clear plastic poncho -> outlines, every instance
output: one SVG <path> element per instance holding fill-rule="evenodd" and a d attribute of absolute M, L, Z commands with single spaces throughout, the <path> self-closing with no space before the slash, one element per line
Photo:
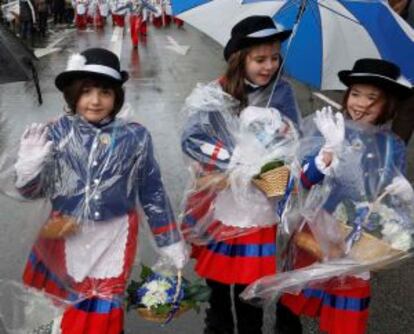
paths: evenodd
<path fill-rule="evenodd" d="M 349 275 L 360 275 L 369 270 L 376 270 L 410 257 L 414 249 L 414 199 L 404 195 L 412 192 L 411 185 L 398 195 L 389 187 L 398 180 L 410 185 L 402 174 L 405 167 L 405 148 L 403 143 L 389 132 L 370 126 L 362 126 L 350 121 L 346 121 L 345 142 L 338 156 L 338 160 L 331 174 L 326 176 L 318 183 L 314 183 L 308 191 L 302 187 L 300 192 L 306 192 L 303 201 L 298 201 L 286 209 L 293 211 L 287 213 L 289 226 L 282 230 L 290 232 L 284 259 L 284 272 L 261 279 L 250 285 L 242 294 L 243 298 L 258 303 L 276 298 L 283 292 L 297 293 L 302 289 L 309 287 L 323 288 L 323 283 L 335 277 L 340 278 Z M 312 169 L 312 162 L 320 150 L 324 142 L 310 117 L 305 124 L 298 157 L 303 165 L 302 174 L 297 178 L 309 181 L 316 175 Z M 346 285 L 346 280 L 341 281 Z"/>
<path fill-rule="evenodd" d="M 13 248 L 14 256 L 28 258 L 23 270 L 23 283 L 27 289 L 23 289 L 15 275 L 0 281 L 0 295 L 9 295 L 12 287 L 16 293 L 9 305 L 13 311 L 1 310 L 0 316 L 8 333 L 29 333 L 48 317 L 52 320 L 66 309 L 68 316 L 63 318 L 61 326 L 73 326 L 77 312 L 83 312 L 83 325 L 98 328 L 105 322 L 95 323 L 94 313 L 105 313 L 112 319 L 111 329 L 118 334 L 122 327 L 122 309 L 124 305 L 124 291 L 135 259 L 138 240 L 138 225 L 146 218 L 139 216 L 144 212 L 157 249 L 163 255 L 163 248 L 181 241 L 171 206 L 163 185 L 158 164 L 154 156 L 150 133 L 141 125 L 124 118 L 106 119 L 97 125 L 93 125 L 77 115 L 65 115 L 43 126 L 39 124 L 29 126 L 20 141 L 11 139 L 2 154 L 1 191 L 9 197 L 2 196 L 2 202 L 9 201 L 9 221 L 13 220 L 15 210 L 17 218 L 6 234 L 17 238 Z M 43 308 L 30 305 L 47 305 L 43 297 L 38 296 L 46 296 L 50 303 Z M 19 216 L 17 210 L 25 212 L 24 219 Z M 41 291 L 42 295 L 29 291 Z"/>
<path fill-rule="evenodd" d="M 298 143 L 296 130 L 292 123 L 276 109 L 250 106 L 239 112 L 239 102 L 224 92 L 217 81 L 206 85 L 198 85 L 187 99 L 183 110 L 188 118 L 182 137 L 182 149 L 189 158 L 188 162 L 191 178 L 186 192 L 182 220 L 182 230 L 187 240 L 195 244 L 205 244 L 212 240 L 222 240 L 251 232 L 255 229 L 276 224 L 278 220 L 276 213 L 277 202 L 283 197 L 270 198 L 251 181 L 261 173 L 264 165 L 277 161 L 289 166 Z"/>

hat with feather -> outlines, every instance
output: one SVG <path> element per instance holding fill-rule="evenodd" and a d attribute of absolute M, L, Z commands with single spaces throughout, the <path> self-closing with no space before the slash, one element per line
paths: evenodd
<path fill-rule="evenodd" d="M 106 49 L 100 48 L 91 48 L 79 53 L 70 56 L 65 70 L 56 77 L 55 82 L 56 87 L 61 91 L 75 80 L 90 78 L 100 80 L 104 80 L 121 85 L 128 80 L 128 72 L 124 71 L 121 71 L 119 58 L 112 52 Z"/>

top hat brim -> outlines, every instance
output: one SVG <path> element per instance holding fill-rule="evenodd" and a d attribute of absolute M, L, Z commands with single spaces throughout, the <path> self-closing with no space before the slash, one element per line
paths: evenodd
<path fill-rule="evenodd" d="M 262 37 L 243 37 L 241 38 L 233 37 L 229 40 L 224 49 L 224 57 L 227 62 L 231 55 L 231 54 L 245 48 L 260 44 L 274 41 L 278 40 L 282 42 L 288 38 L 291 34 L 293 30 L 283 30 L 285 31 L 280 31 L 268 36 Z"/>
<path fill-rule="evenodd" d="M 367 73 L 360 73 L 359 72 L 357 76 L 354 71 L 348 70 L 343 70 L 338 73 L 338 77 L 343 84 L 348 87 L 354 84 L 368 84 L 376 86 L 382 88 L 386 92 L 390 92 L 400 98 L 404 99 L 410 96 L 414 93 L 413 89 L 402 84 L 395 80 L 388 78 L 384 76 Z"/>
<path fill-rule="evenodd" d="M 128 72 L 124 71 L 121 71 L 121 79 L 119 80 L 109 75 L 89 71 L 76 70 L 72 71 L 66 71 L 61 73 L 56 77 L 55 82 L 56 87 L 61 91 L 67 86 L 71 84 L 75 80 L 90 78 L 101 80 L 108 81 L 112 83 L 121 85 L 127 81 L 129 77 Z"/>

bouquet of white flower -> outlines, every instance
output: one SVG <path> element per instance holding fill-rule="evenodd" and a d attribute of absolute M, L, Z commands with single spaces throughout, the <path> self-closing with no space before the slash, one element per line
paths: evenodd
<path fill-rule="evenodd" d="M 340 205 L 335 212 L 336 217 L 343 222 L 348 222 L 348 225 L 342 225 L 342 231 L 344 235 L 346 253 L 350 253 L 354 258 L 362 260 L 369 260 L 380 257 L 405 252 L 414 247 L 414 241 L 412 233 L 412 227 L 407 225 L 408 217 L 405 217 L 403 211 L 399 212 L 395 209 L 377 200 L 373 203 L 363 202 L 357 203 L 354 208 L 353 219 L 351 219 L 344 205 Z"/>
<path fill-rule="evenodd" d="M 153 272 L 150 268 L 143 265 L 139 282 L 132 280 L 127 289 L 127 310 L 133 309 L 137 309 L 138 314 L 145 319 L 153 322 L 166 323 L 190 309 L 195 309 L 198 313 L 200 304 L 208 300 L 210 291 L 208 287 L 202 284 L 201 280 L 192 283 L 186 279 L 182 277 L 180 272 L 175 276 Z"/>

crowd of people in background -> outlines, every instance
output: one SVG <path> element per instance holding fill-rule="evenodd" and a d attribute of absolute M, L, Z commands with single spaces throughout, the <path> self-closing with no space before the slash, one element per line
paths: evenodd
<path fill-rule="evenodd" d="M 9 27 L 13 31 L 24 40 L 31 40 L 37 35 L 43 38 L 47 36 L 48 30 L 48 25 L 53 20 L 53 25 L 72 24 L 74 19 L 74 10 L 71 2 L 66 0 L 15 0 L 13 1 L 6 0 L 0 1 L 1 9 L 2 23 Z"/>
<path fill-rule="evenodd" d="M 125 27 L 125 17 L 129 16 L 129 21 L 133 46 L 137 47 L 139 35 L 147 35 L 147 23 L 151 20 L 155 27 L 169 26 L 171 22 L 179 27 L 183 26 L 183 21 L 171 16 L 171 6 L 169 0 L 46 0 L 0 0 L 0 22 L 8 27 L 23 40 L 27 41 L 29 46 L 33 46 L 34 40 L 47 37 L 50 23 L 56 26 L 74 27 L 79 30 L 84 30 L 88 28 L 101 29 L 107 25 L 108 17 L 112 19 L 112 26 Z"/>

